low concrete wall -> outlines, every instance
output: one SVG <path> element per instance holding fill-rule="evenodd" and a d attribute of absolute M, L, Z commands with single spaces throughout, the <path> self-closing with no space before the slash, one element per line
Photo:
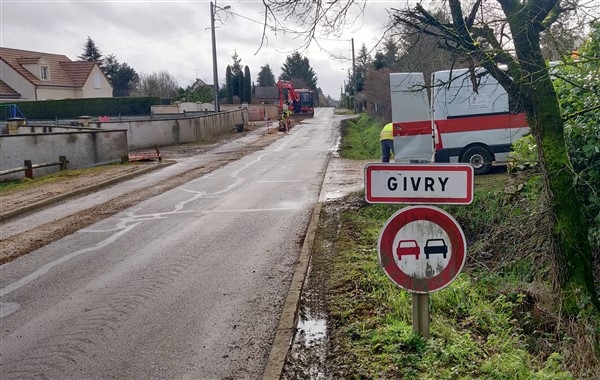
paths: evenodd
<path fill-rule="evenodd" d="M 220 106 L 222 111 L 227 110 L 238 110 L 244 108 L 248 109 L 249 116 L 248 120 L 253 121 L 264 121 L 264 117 L 265 115 L 273 120 L 277 119 L 278 115 L 278 106 L 271 104 L 252 104 L 248 105 L 232 104 L 221 104 Z"/>
<path fill-rule="evenodd" d="M 91 121 L 88 127 L 64 125 L 24 125 L 18 127 L 18 134 L 10 135 L 0 135 L 0 171 L 23 166 L 25 160 L 31 160 L 33 164 L 55 162 L 61 154 L 69 160 L 68 168 L 82 168 L 115 161 L 127 156 L 130 150 L 149 149 L 155 145 L 162 146 L 208 141 L 219 135 L 237 130 L 236 124 L 246 124 L 249 120 L 248 110 L 244 108 L 214 114 L 199 114 L 161 115 L 160 118 L 138 118 L 127 120 L 117 120 L 105 122 Z M 34 169 L 34 177 L 58 171 L 58 167 Z M 24 177 L 24 172 L 3 176 L 0 180 Z"/>
<path fill-rule="evenodd" d="M 238 109 L 231 111 L 199 115 L 181 116 L 170 118 L 127 120 L 104 122 L 92 121 L 89 127 L 96 127 L 105 130 L 126 130 L 129 149 L 134 150 L 151 148 L 155 145 L 162 146 L 208 141 L 221 134 L 235 130 L 235 124 L 244 124 L 249 120 L 247 109 Z"/>
<path fill-rule="evenodd" d="M 54 133 L 77 132 L 92 132 L 100 130 L 96 128 L 82 127 L 63 125 L 52 125 L 48 124 L 44 125 L 40 124 L 28 124 L 24 126 L 20 126 L 18 130 L 18 134 L 41 134 Z"/>
<path fill-rule="evenodd" d="M 211 103 L 202 103 L 183 102 L 170 105 L 155 105 L 151 107 L 152 114 L 172 114 L 190 112 L 214 112 L 214 105 Z"/>
<path fill-rule="evenodd" d="M 31 160 L 33 164 L 56 162 L 61 155 L 65 155 L 69 162 L 67 166 L 70 169 L 82 168 L 117 161 L 128 155 L 127 140 L 127 130 L 101 130 L 89 131 L 77 132 L 57 132 L 38 134 L 32 134 L 0 135 L 0 170 L 7 170 L 23 166 L 25 160 Z M 59 171 L 58 165 L 44 168 L 34 169 L 34 177 Z M 24 177 L 24 171 L 0 177 L 0 181 Z"/>
<path fill-rule="evenodd" d="M 171 105 L 160 105 L 152 106 L 152 115 L 155 116 L 171 115 L 173 116 L 188 113 L 192 114 L 196 112 L 196 116 L 201 113 L 212 113 L 214 106 L 209 103 L 194 103 L 184 102 Z M 240 111 L 247 108 L 248 116 L 247 121 L 265 121 L 265 115 L 269 118 L 276 119 L 278 115 L 278 109 L 277 105 L 269 104 L 221 104 L 220 107 L 221 111 Z"/>

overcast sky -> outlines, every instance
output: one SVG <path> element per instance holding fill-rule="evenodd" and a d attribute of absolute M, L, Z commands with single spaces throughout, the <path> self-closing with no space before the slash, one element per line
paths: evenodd
<path fill-rule="evenodd" d="M 128 64 L 139 73 L 149 74 L 165 70 L 175 77 L 180 87 L 187 87 L 196 77 L 213 84 L 212 53 L 210 22 L 210 2 L 202 0 L 94 0 L 61 1 L 57 0 L 0 0 L 0 44 L 4 47 L 65 55 L 74 61 L 82 53 L 85 41 L 89 35 L 104 56 L 114 53 L 119 62 Z M 328 95 L 338 99 L 348 70 L 351 66 L 351 39 L 353 37 L 356 54 L 364 42 L 369 50 L 379 41 L 388 18 L 386 9 L 402 7 L 407 1 L 368 1 L 363 17 L 356 12 L 352 17 L 356 21 L 339 37 L 321 35 L 319 41 L 321 48 L 313 43 L 308 50 L 302 50 L 303 41 L 281 33 L 268 32 L 268 40 L 260 49 L 264 15 L 262 1 L 218 0 L 218 7 L 231 6 L 230 12 L 218 11 L 216 29 L 219 82 L 224 83 L 225 67 L 233 62 L 231 57 L 236 50 L 242 64 L 249 67 L 254 83 L 261 66 L 269 64 L 277 79 L 287 56 L 296 51 L 307 57 L 318 78 L 317 85 Z"/>

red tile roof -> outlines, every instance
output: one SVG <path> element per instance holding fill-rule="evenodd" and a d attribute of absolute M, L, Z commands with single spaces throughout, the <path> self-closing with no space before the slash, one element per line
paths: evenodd
<path fill-rule="evenodd" d="M 16 91 L 5 83 L 5 82 L 0 79 L 0 98 L 7 99 L 17 99 L 21 97 L 21 95 Z"/>
<path fill-rule="evenodd" d="M 89 76 L 95 64 L 94 62 L 86 61 L 71 61 L 67 56 L 55 54 L 37 52 L 15 49 L 0 47 L 0 58 L 23 77 L 33 84 L 41 86 L 74 87 L 81 88 Z M 50 74 L 49 80 L 42 80 L 26 69 L 23 65 L 32 64 L 37 64 L 42 58 L 46 61 L 49 68 Z"/>
<path fill-rule="evenodd" d="M 91 61 L 76 61 L 72 62 L 60 62 L 60 64 L 65 72 L 66 72 L 71 79 L 75 87 L 83 87 L 91 72 L 95 65 L 95 63 Z"/>

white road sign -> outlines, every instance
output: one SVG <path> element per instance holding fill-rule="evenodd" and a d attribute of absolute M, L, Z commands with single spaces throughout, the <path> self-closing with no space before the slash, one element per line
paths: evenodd
<path fill-rule="evenodd" d="M 452 216 L 446 212 L 433 206 L 411 206 L 400 210 L 390 217 L 381 231 L 378 241 L 379 262 L 387 276 L 400 287 L 414 293 L 426 294 L 442 289 L 454 280 L 462 270 L 466 260 L 466 239 L 460 226 Z"/>
<path fill-rule="evenodd" d="M 465 164 L 368 164 L 365 168 L 365 197 L 367 202 L 372 203 L 428 204 L 470 204 L 473 199 L 473 186 L 474 172 L 472 166 Z"/>

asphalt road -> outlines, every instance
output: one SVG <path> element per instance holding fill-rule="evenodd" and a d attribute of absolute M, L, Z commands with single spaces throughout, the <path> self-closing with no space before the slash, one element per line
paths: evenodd
<path fill-rule="evenodd" d="M 218 170 L 148 200 L 0 267 L 1 326 L 0 337 L 0 376 L 2 380 L 29 378 L 75 379 L 255 379 L 261 377 L 311 213 L 318 199 L 328 159 L 337 144 L 339 119 L 327 108 L 264 150 L 253 153 Z"/>

